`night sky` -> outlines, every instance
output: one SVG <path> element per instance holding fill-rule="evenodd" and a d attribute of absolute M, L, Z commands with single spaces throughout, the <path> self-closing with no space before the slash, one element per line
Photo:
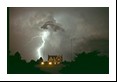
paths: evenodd
<path fill-rule="evenodd" d="M 46 8 L 37 7 L 39 8 L 29 8 L 31 7 L 25 8 L 13 8 L 13 7 L 9 9 L 10 27 L 9 25 L 10 41 L 9 39 L 10 45 L 10 50 L 12 54 L 13 54 L 18 51 L 20 52 L 22 59 L 24 59 L 27 61 L 33 60 L 37 60 L 39 57 L 37 50 L 40 46 L 42 43 L 41 33 L 46 30 L 47 31 L 49 31 L 49 34 L 45 42 L 45 46 L 42 48 L 42 52 L 44 60 L 47 60 L 48 55 L 63 55 L 64 60 L 71 60 L 75 57 L 74 53 L 79 53 L 83 51 L 87 51 L 98 50 L 104 55 L 104 54 L 108 56 L 109 54 L 109 8 L 107 7 L 95 7 L 97 8 L 89 7 L 82 7 L 84 8 L 78 7 L 74 8 L 76 7 L 61 8 L 63 7 L 57 8 L 53 8 L 55 7 L 50 8 L 44 7 Z M 61 29 L 55 31 L 50 27 L 46 28 L 48 29 L 44 29 L 40 28 L 48 21 L 57 21 L 55 22 L 59 25 Z M 64 31 L 60 30 L 63 29 L 64 29 Z"/>

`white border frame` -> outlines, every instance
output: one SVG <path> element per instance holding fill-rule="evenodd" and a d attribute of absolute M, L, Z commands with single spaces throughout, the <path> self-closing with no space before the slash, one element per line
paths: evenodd
<path fill-rule="evenodd" d="M 115 81 L 116 79 L 116 0 L 0 0 L 0 35 L 0 80 L 3 81 L 22 81 Z M 71 75 L 67 74 L 7 74 L 7 7 L 109 7 L 109 74 L 69 74 Z"/>

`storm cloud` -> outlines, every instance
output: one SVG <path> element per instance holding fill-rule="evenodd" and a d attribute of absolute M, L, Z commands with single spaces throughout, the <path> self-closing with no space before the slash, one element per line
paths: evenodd
<path fill-rule="evenodd" d="M 50 34 L 46 42 L 46 44 L 43 50 L 44 59 L 47 60 L 48 55 L 59 55 L 57 54 L 63 55 L 64 60 L 72 60 L 74 57 L 74 53 L 79 53 L 83 51 L 88 51 L 97 50 L 101 51 L 102 54 L 108 55 L 109 53 L 109 8 L 107 7 L 66 7 L 68 8 L 62 7 L 56 8 L 52 7 L 48 8 L 47 7 L 41 8 L 43 7 L 34 8 L 36 7 L 30 8 L 31 7 L 25 8 L 21 8 L 23 7 L 17 8 L 11 7 L 9 10 L 9 19 L 10 24 L 9 28 L 10 38 L 9 43 L 10 41 L 10 50 L 12 53 L 13 54 L 17 51 L 19 51 L 21 54 L 22 59 L 24 59 L 27 61 L 33 60 L 37 60 L 38 58 L 37 48 L 41 45 L 42 41 L 40 37 L 38 37 L 43 30 L 46 30 L 41 28 L 44 25 L 49 21 L 54 21 L 54 24 L 52 25 L 56 25 L 59 26 L 59 29 L 64 29 L 64 31 L 53 31 L 53 30 L 52 26 L 48 27 L 50 32 Z"/>

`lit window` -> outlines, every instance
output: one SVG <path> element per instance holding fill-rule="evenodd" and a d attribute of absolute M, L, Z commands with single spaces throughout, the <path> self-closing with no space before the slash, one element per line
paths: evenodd
<path fill-rule="evenodd" d="M 53 63 L 56 65 L 56 62 Z"/>

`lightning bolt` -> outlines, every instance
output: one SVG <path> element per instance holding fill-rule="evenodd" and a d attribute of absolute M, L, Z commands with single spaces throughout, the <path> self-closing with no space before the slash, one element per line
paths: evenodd
<path fill-rule="evenodd" d="M 42 57 L 43 53 L 42 55 L 42 49 L 45 45 L 46 40 L 49 35 L 49 31 L 43 31 L 41 36 L 42 40 L 42 44 L 41 45 L 37 50 L 38 52 L 39 58 Z"/>

